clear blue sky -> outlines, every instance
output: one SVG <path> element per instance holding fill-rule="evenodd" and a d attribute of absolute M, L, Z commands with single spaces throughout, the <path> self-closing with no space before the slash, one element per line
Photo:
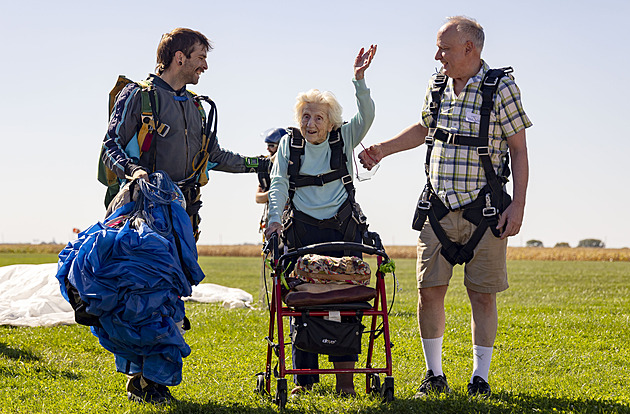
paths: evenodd
<path fill-rule="evenodd" d="M 438 65 L 434 60 L 436 33 L 446 16 L 464 14 L 475 18 L 484 26 L 487 39 L 482 57 L 493 67 L 513 66 L 525 108 L 535 126 L 527 130 L 531 172 L 525 219 L 520 235 L 511 239 L 510 245 L 519 246 L 531 239 L 541 239 L 546 246 L 589 238 L 603 239 L 608 247 L 630 247 L 628 172 L 629 135 L 627 126 L 629 85 L 623 80 L 630 65 L 627 27 L 628 1 L 476 1 L 427 2 L 411 1 L 173 1 L 135 2 L 25 1 L 5 3 L 0 18 L 4 55 L 0 71 L 3 82 L 0 116 L 2 201 L 0 205 L 0 242 L 68 242 L 75 226 L 82 229 L 102 219 L 104 187 L 96 181 L 96 163 L 107 120 L 107 95 L 119 74 L 142 80 L 155 66 L 155 50 L 161 34 L 181 25 L 203 31 L 216 46 L 208 58 L 209 69 L 191 90 L 211 96 L 219 107 L 219 139 L 223 147 L 249 156 L 266 151 L 259 133 L 271 127 L 293 125 L 292 110 L 296 93 L 313 88 L 334 91 L 344 108 L 344 119 L 350 119 L 356 111 L 351 81 L 353 60 L 360 47 L 378 43 L 378 54 L 365 76 L 376 105 L 376 119 L 364 142 L 366 146 L 389 138 L 417 120 L 427 81 Z M 414 205 L 425 180 L 422 170 L 425 147 L 386 158 L 373 180 L 357 184 L 357 198 L 368 217 L 371 229 L 380 232 L 386 244 L 414 245 L 418 234 L 410 228 Z M 214 173 L 204 190 L 200 244 L 234 244 L 259 242 L 258 223 L 263 208 L 253 202 L 257 183 L 255 176 Z"/>

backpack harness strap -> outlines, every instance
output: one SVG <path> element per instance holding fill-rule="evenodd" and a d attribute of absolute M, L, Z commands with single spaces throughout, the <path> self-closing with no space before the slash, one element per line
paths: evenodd
<path fill-rule="evenodd" d="M 427 217 L 436 236 L 442 245 L 441 253 L 447 261 L 453 265 L 467 263 L 474 257 L 474 250 L 488 228 L 495 228 L 498 223 L 498 216 L 495 209 L 491 206 L 489 193 L 485 192 L 485 196 L 481 194 L 475 201 L 463 207 L 464 212 L 463 217 L 477 226 L 468 242 L 462 245 L 454 242 L 449 239 L 439 222 L 450 211 L 433 192 L 425 202 L 426 210 L 426 214 L 423 223 Z"/>
<path fill-rule="evenodd" d="M 489 69 L 481 83 L 482 104 L 480 111 L 479 137 L 474 137 L 450 133 L 437 127 L 437 123 L 442 96 L 449 78 L 441 73 L 435 76 L 431 91 L 431 100 L 429 107 L 432 117 L 428 135 L 425 139 L 427 150 L 425 165 L 425 171 L 427 182 L 418 202 L 412 225 L 414 229 L 420 231 L 427 217 L 442 246 L 441 253 L 452 265 L 467 263 L 473 258 L 474 250 L 488 227 L 497 238 L 501 231 L 497 227 L 500 213 L 508 206 L 511 200 L 503 188 L 509 174 L 509 167 L 505 168 L 502 174 L 498 175 L 494 170 L 490 156 L 489 137 L 490 115 L 494 106 L 494 98 L 501 78 L 512 71 L 511 67 L 498 69 Z M 439 222 L 449 211 L 432 189 L 429 177 L 429 168 L 434 139 L 454 145 L 475 147 L 488 184 L 483 187 L 475 201 L 463 207 L 464 211 L 464 218 L 477 226 L 468 242 L 463 245 L 450 241 Z M 510 163 L 507 156 L 506 164 Z"/>
<path fill-rule="evenodd" d="M 311 216 L 296 209 L 293 212 L 293 217 L 299 221 L 321 228 L 331 228 L 343 232 L 343 226 L 344 224 L 352 214 L 352 207 L 347 199 L 339 209 L 337 213 L 332 217 L 327 219 L 321 220 L 316 219 Z"/>
<path fill-rule="evenodd" d="M 166 136 L 171 128 L 168 125 L 160 122 L 159 117 L 159 110 L 158 101 L 156 97 L 155 87 L 152 82 L 147 80 L 136 83 L 141 87 L 141 106 L 142 112 L 141 117 L 142 125 L 138 134 L 138 142 L 141 153 L 149 151 L 150 157 L 151 172 L 155 172 L 156 168 L 157 140 L 152 138 L 156 132 L 161 136 Z"/>
<path fill-rule="evenodd" d="M 192 164 L 193 174 L 187 180 L 194 179 L 201 187 L 208 183 L 207 166 L 210 155 L 208 150 L 211 142 L 216 141 L 217 130 L 218 126 L 218 112 L 215 103 L 208 96 L 198 95 L 190 91 L 194 98 L 193 102 L 199 111 L 202 119 L 202 145 L 200 150 L 193 158 Z M 211 107 L 208 116 L 201 102 L 205 102 Z"/>

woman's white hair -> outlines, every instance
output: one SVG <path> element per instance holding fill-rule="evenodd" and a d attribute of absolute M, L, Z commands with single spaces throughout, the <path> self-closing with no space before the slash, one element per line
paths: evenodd
<path fill-rule="evenodd" d="M 447 24 L 456 26 L 457 31 L 461 36 L 463 41 L 471 41 L 477 49 L 481 52 L 484 46 L 485 36 L 483 28 L 476 20 L 465 16 L 453 16 L 451 17 L 447 17 Z"/>
<path fill-rule="evenodd" d="M 333 93 L 329 91 L 322 92 L 317 89 L 312 89 L 306 92 L 299 93 L 296 99 L 295 110 L 295 120 L 299 126 L 301 124 L 302 114 L 304 106 L 309 103 L 323 104 L 327 105 L 328 110 L 327 112 L 330 122 L 333 124 L 335 129 L 341 127 L 343 123 L 342 114 L 342 107 L 337 100 Z"/>

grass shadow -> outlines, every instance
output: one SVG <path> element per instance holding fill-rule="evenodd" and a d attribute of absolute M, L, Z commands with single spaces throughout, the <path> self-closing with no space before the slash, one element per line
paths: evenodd
<path fill-rule="evenodd" d="M 413 319 L 417 318 L 417 311 L 396 310 L 395 308 L 393 309 L 389 315 L 389 318 L 395 317 L 400 318 L 404 318 Z"/>
<path fill-rule="evenodd" d="M 577 399 L 571 398 L 562 398 L 549 396 L 533 395 L 518 393 L 502 392 L 493 397 L 502 401 L 506 404 L 522 411 L 559 412 L 584 413 L 630 413 L 630 405 L 608 399 L 603 399 L 581 398 Z"/>
<path fill-rule="evenodd" d="M 0 367 L 0 376 L 13 378 L 22 376 L 23 377 L 33 378 L 34 377 L 53 381 L 61 379 L 74 380 L 79 380 L 83 378 L 83 376 L 70 371 L 52 369 L 48 367 L 34 366 L 28 366 L 26 367 L 22 366 L 16 367 L 11 366 L 7 367 Z"/>
<path fill-rule="evenodd" d="M 8 358 L 16 360 L 20 360 L 28 362 L 40 361 L 40 357 L 34 354 L 32 351 L 12 348 L 3 343 L 0 343 L 0 354 Z"/>
<path fill-rule="evenodd" d="M 195 402 L 181 401 L 177 401 L 169 406 L 167 412 L 172 414 L 217 413 L 219 414 L 224 413 L 228 414 L 237 413 L 276 413 L 278 410 L 276 406 L 264 407 L 253 407 L 242 405 L 235 403 L 229 403 L 221 404 L 217 402 L 210 401 L 203 404 Z M 293 412 L 288 405 L 287 410 L 283 411 L 289 413 Z"/>
<path fill-rule="evenodd" d="M 630 413 L 630 405 L 611 400 L 582 398 L 584 399 L 563 398 L 540 395 L 533 395 L 518 393 L 500 392 L 493 395 L 489 398 L 472 398 L 463 393 L 455 393 L 418 400 L 412 398 L 404 399 L 396 399 L 392 402 L 378 407 L 370 407 L 360 410 L 365 413 L 498 413 L 522 413 L 526 412 L 545 413 L 556 413 L 560 412 L 575 413 Z"/>
<path fill-rule="evenodd" d="M 82 376 L 70 371 L 58 370 L 47 366 L 38 355 L 29 350 L 13 348 L 5 344 L 0 342 L 0 355 L 8 358 L 12 360 L 22 362 L 23 364 L 10 363 L 6 366 L 0 366 L 0 376 L 8 377 L 25 376 L 31 377 L 34 376 L 40 376 L 44 378 L 55 380 L 60 378 L 74 380 L 80 380 Z"/>

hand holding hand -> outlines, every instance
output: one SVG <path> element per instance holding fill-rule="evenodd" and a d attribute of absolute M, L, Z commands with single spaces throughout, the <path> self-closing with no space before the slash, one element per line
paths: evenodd
<path fill-rule="evenodd" d="M 377 45 L 371 45 L 367 52 L 364 51 L 364 48 L 361 49 L 355 59 L 354 66 L 355 79 L 358 80 L 363 79 L 365 70 L 369 67 L 372 60 L 376 52 Z"/>
<path fill-rule="evenodd" d="M 359 153 L 358 157 L 363 167 L 367 169 L 368 171 L 372 169 L 375 165 L 379 163 L 384 156 L 381 150 L 379 145 L 372 145 L 360 153 Z"/>

